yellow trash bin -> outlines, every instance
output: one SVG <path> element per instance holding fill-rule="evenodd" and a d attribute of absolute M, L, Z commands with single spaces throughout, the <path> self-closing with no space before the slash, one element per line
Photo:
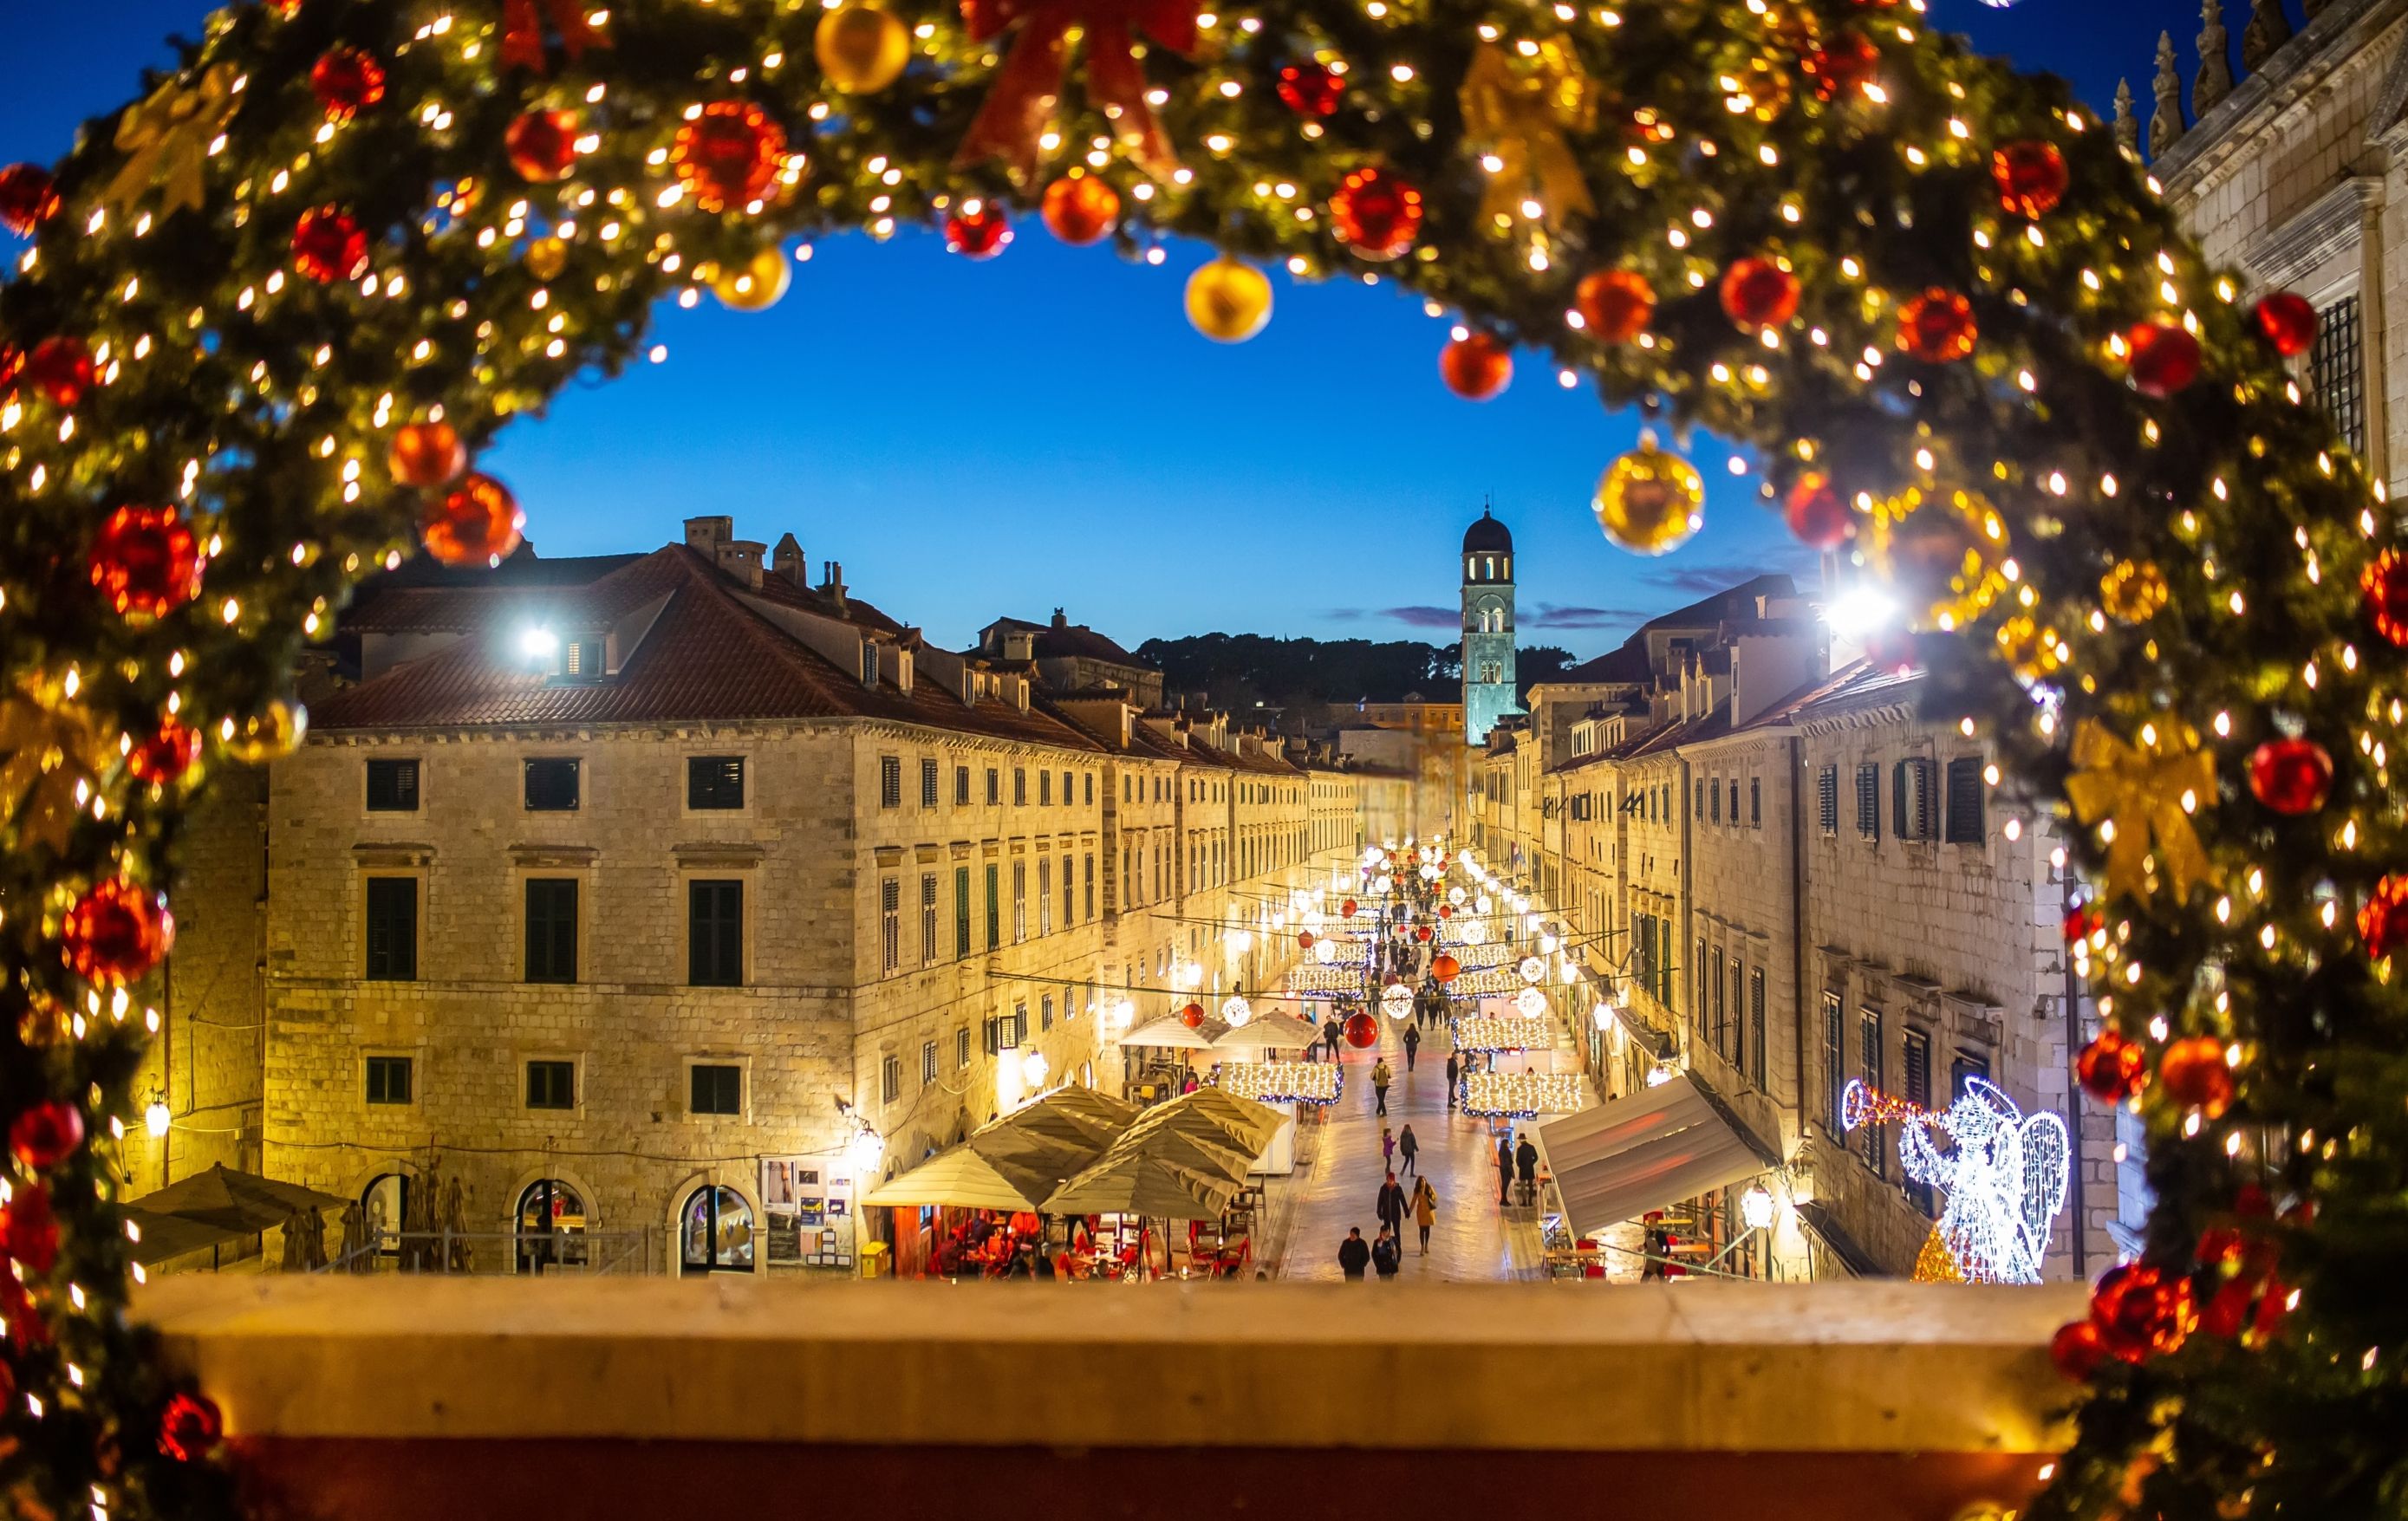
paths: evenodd
<path fill-rule="evenodd" d="M 886 1275 L 889 1264 L 890 1248 L 886 1242 L 872 1241 L 861 1247 L 858 1256 L 859 1274 L 862 1279 L 874 1279 Z"/>

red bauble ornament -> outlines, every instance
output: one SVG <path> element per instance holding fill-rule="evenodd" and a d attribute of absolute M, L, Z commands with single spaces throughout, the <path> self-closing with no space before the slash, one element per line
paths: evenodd
<path fill-rule="evenodd" d="M 0 1208 L 0 1245 L 7 1256 L 36 1275 L 49 1272 L 57 1260 L 58 1230 L 47 1189 L 37 1183 L 18 1184 L 6 1206 Z"/>
<path fill-rule="evenodd" d="M 1595 271 L 1582 279 L 1575 290 L 1574 304 L 1588 333 L 1601 342 L 1617 344 L 1631 341 L 1644 332 L 1656 309 L 1656 296 L 1647 279 L 1634 271 L 1615 269 Z"/>
<path fill-rule="evenodd" d="M 702 210 L 713 213 L 767 198 L 785 159 L 786 138 L 782 128 L 762 108 L 749 102 L 722 100 L 706 105 L 699 115 L 681 124 L 670 153 L 676 172 Z"/>
<path fill-rule="evenodd" d="M 1432 939 L 1433 931 L 1428 926 L 1422 926 L 1415 928 L 1413 932 L 1414 937 L 1418 941 L 1426 942 Z"/>
<path fill-rule="evenodd" d="M 117 509 L 102 524 L 88 552 L 89 579 L 118 612 L 154 617 L 191 601 L 199 595 L 205 560 L 199 541 L 178 509 L 170 507 L 129 506 Z"/>
<path fill-rule="evenodd" d="M 9 1128 L 10 1154 L 24 1167 L 38 1170 L 54 1167 L 74 1154 L 85 1138 L 85 1126 L 80 1109 L 65 1099 L 53 1098 L 38 1101 L 17 1115 Z"/>
<path fill-rule="evenodd" d="M 1801 59 L 1801 67 L 1813 80 L 1816 97 L 1828 103 L 1860 88 L 1878 70 L 1881 56 L 1878 49 L 1867 36 L 1846 31 Z"/>
<path fill-rule="evenodd" d="M 388 456 L 389 472 L 396 482 L 423 489 L 441 485 L 459 477 L 466 468 L 468 454 L 455 429 L 445 422 L 409 423 L 397 430 Z"/>
<path fill-rule="evenodd" d="M 2157 397 L 2168 397 L 2189 386 L 2200 375 L 2202 360 L 2199 340 L 2180 325 L 2167 321 L 2154 320 L 2135 325 L 2126 335 L 2128 374 L 2136 389 Z"/>
<path fill-rule="evenodd" d="M 2379 882 L 2372 897 L 2358 911 L 2356 923 L 2370 956 L 2379 961 L 2408 940 L 2408 877 L 2387 874 Z"/>
<path fill-rule="evenodd" d="M 2408 556 L 2397 550 L 2386 549 L 2361 575 L 2362 606 L 2379 634 L 2396 646 L 2408 646 Z"/>
<path fill-rule="evenodd" d="M 1742 328 L 1755 331 L 1785 323 L 1797 311 L 1801 289 L 1796 276 L 1768 257 L 1751 256 L 1734 262 L 1719 285 L 1721 305 L 1731 321 Z"/>
<path fill-rule="evenodd" d="M 1444 346 L 1440 356 L 1440 370 L 1445 385 L 1460 397 L 1484 402 L 1501 393 L 1510 382 L 1513 367 L 1510 351 L 1484 334 L 1471 333 Z"/>
<path fill-rule="evenodd" d="M 2087 1043 L 2075 1059 L 2074 1073 L 2082 1087 L 2103 1103 L 2114 1105 L 2128 1101 L 2143 1088 L 2147 1081 L 2146 1055 L 2143 1048 L 2110 1027 Z"/>
<path fill-rule="evenodd" d="M 1826 475 L 1815 471 L 1802 473 L 1788 491 L 1784 506 L 1784 519 L 1792 533 L 1804 544 L 1818 551 L 1831 549 L 1846 539 L 1854 532 L 1854 514 Z"/>
<path fill-rule="evenodd" d="M 120 877 L 99 882 L 78 899 L 67 913 L 62 929 L 63 959 L 79 976 L 94 982 L 126 982 L 140 977 L 166 954 L 174 940 L 174 921 L 161 895 Z"/>
<path fill-rule="evenodd" d="M 196 729 L 170 718 L 163 720 L 158 729 L 150 737 L 136 742 L 126 755 L 127 771 L 139 781 L 166 784 L 179 779 L 198 760 L 204 738 Z"/>
<path fill-rule="evenodd" d="M 2293 357 L 2311 350 L 2318 335 L 2319 318 L 2315 307 L 2304 298 L 2289 292 L 2278 292 L 2262 298 L 2253 309 L 2252 319 L 2261 337 L 2283 357 Z"/>
<path fill-rule="evenodd" d="M 1289 63 L 1278 71 L 1275 89 L 1280 101 L 1297 115 L 1310 118 L 1327 118 L 1335 113 L 1342 100 L 1343 81 L 1334 71 L 1316 62 Z"/>
<path fill-rule="evenodd" d="M 2061 152 L 2054 144 L 2043 140 L 2024 140 L 2008 144 L 1994 151 L 1991 166 L 1993 179 L 2002 208 L 2011 212 L 2035 221 L 2058 207 L 2069 186 L 2070 177 Z"/>
<path fill-rule="evenodd" d="M 1311 950 L 1316 942 L 1316 939 L 1309 930 L 1298 934 L 1297 942 L 1300 949 Z"/>
<path fill-rule="evenodd" d="M 382 100 L 386 87 L 386 72 L 372 55 L 358 48 L 340 44 L 321 57 L 309 75 L 312 91 L 331 122 L 346 122 Z"/>
<path fill-rule="evenodd" d="M 1451 905 L 1442 903 L 1438 906 L 1436 911 L 1438 917 L 1442 920 L 1451 918 L 1453 911 Z"/>
<path fill-rule="evenodd" d="M 428 499 L 422 516 L 422 538 L 430 553 L 439 562 L 452 566 L 488 565 L 509 555 L 520 545 L 526 515 L 502 483 L 481 473 L 474 473 L 443 496 Z"/>
<path fill-rule="evenodd" d="M 1182 1009 L 1179 1016 L 1182 1024 L 1191 1029 L 1199 1027 L 1205 1017 L 1205 1012 L 1200 1004 L 1191 1002 Z"/>
<path fill-rule="evenodd" d="M 514 119 L 505 134 L 505 151 L 514 170 L 524 179 L 538 183 L 554 182 L 567 177 L 577 159 L 578 118 L 562 110 L 532 109 Z"/>
<path fill-rule="evenodd" d="M 214 1450 L 222 1439 L 222 1417 L 216 1404 L 203 1396 L 181 1390 L 171 1398 L 161 1415 L 159 1443 L 162 1453 L 179 1461 L 191 1462 L 202 1459 Z"/>
<path fill-rule="evenodd" d="M 1337 236 L 1356 256 L 1379 263 L 1398 258 L 1412 249 L 1423 218 L 1423 198 L 1418 189 L 1390 171 L 1368 165 L 1347 174 L 1331 198 L 1328 208 Z"/>
<path fill-rule="evenodd" d="M 23 380 L 56 407 L 75 408 L 93 386 L 96 371 L 89 349 L 81 339 L 70 337 L 54 337 L 43 339 L 22 357 L 17 371 Z"/>
<path fill-rule="evenodd" d="M 1351 898 L 1347 898 L 1341 903 L 1340 911 L 1341 917 L 1352 918 L 1356 914 L 1358 908 L 1357 902 Z"/>
<path fill-rule="evenodd" d="M 2149 1264 L 2136 1263 L 2117 1267 L 2101 1277 L 2092 1295 L 2092 1320 L 2105 1351 L 2134 1363 L 2152 1353 L 2170 1354 L 2177 1350 L 2198 1323 L 2189 1278 L 2168 1274 Z"/>
<path fill-rule="evenodd" d="M 1121 204 L 1119 195 L 1109 183 L 1091 174 L 1059 179 L 1047 187 L 1040 200 L 1040 215 L 1047 227 L 1060 239 L 1076 247 L 1096 243 L 1111 232 L 1118 217 Z"/>
<path fill-rule="evenodd" d="M 2196 1111 L 2212 1120 L 2221 1115 L 2231 1103 L 2235 1083 L 2223 1046 L 2211 1036 L 2192 1036 L 2173 1040 L 2159 1057 L 2157 1077 L 2162 1091 L 2186 1111 Z"/>
<path fill-rule="evenodd" d="M 298 220 L 291 242 L 296 268 L 306 278 L 322 283 L 352 280 L 366 274 L 369 263 L 367 238 L 353 218 L 337 207 L 329 205 L 305 211 Z"/>
<path fill-rule="evenodd" d="M 1431 976 L 1440 983 L 1450 982 L 1459 975 L 1461 969 L 1458 959 L 1451 954 L 1442 952 L 1433 958 L 1430 969 Z"/>
<path fill-rule="evenodd" d="M 2063 917 L 2062 929 L 2065 940 L 2070 945 L 2097 934 L 2106 926 L 2104 911 L 2095 905 L 2083 905 L 2069 910 Z"/>
<path fill-rule="evenodd" d="M 1379 1033 L 1378 1022 L 1369 1012 L 1358 1012 L 1346 1019 L 1343 1027 L 1343 1035 L 1348 1044 L 1358 1049 L 1368 1048 L 1377 1043 Z"/>
<path fill-rule="evenodd" d="M 1934 364 L 1955 363 L 1972 354 L 1979 331 L 1969 301 L 1963 294 L 1936 286 L 1900 304 L 1899 345 L 1910 357 Z"/>
<path fill-rule="evenodd" d="M 1010 243 L 1011 236 L 1007 218 L 1002 207 L 972 202 L 968 207 L 949 215 L 943 225 L 943 235 L 949 250 L 974 260 L 982 260 L 993 256 Z"/>
<path fill-rule="evenodd" d="M 2067 1323 L 2052 1338 L 2050 1355 L 2053 1365 L 2063 1377 L 2077 1383 L 2086 1381 L 2107 1354 L 2098 1327 L 2092 1321 Z"/>
<path fill-rule="evenodd" d="M 0 226 L 21 237 L 31 237 L 42 222 L 57 212 L 61 204 L 52 177 L 47 169 L 33 164 L 21 163 L 0 167 Z"/>
<path fill-rule="evenodd" d="M 2326 748 L 2307 739 L 2284 739 L 2264 742 L 2252 753 L 2247 766 L 2251 794 L 2269 810 L 2286 816 L 2303 815 L 2323 808 L 2333 778 L 2333 761 Z"/>

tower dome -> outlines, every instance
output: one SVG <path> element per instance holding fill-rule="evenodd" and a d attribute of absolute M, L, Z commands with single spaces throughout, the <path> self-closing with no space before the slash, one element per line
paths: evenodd
<path fill-rule="evenodd" d="M 1483 516 L 1467 529 L 1462 545 L 1464 552 L 1510 552 L 1512 548 L 1512 538 L 1504 524 L 1495 519 L 1488 509 L 1484 508 Z"/>

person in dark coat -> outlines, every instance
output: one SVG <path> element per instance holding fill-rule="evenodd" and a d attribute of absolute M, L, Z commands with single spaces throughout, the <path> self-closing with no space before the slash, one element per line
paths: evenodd
<path fill-rule="evenodd" d="M 1522 1202 L 1526 1204 L 1535 1203 L 1535 1183 L 1539 1155 L 1538 1150 L 1526 1133 L 1522 1138 L 1514 1155 L 1520 1181 Z"/>
<path fill-rule="evenodd" d="M 1345 1277 L 1350 1280 L 1359 1280 L 1363 1278 L 1370 1257 L 1369 1244 L 1363 1240 L 1358 1227 L 1352 1227 L 1338 1252 L 1339 1263 Z"/>
<path fill-rule="evenodd" d="M 1335 1060 L 1339 1055 L 1339 1046 L 1342 1032 L 1341 1026 L 1333 1013 L 1324 1024 L 1322 1034 L 1329 1057 Z"/>
<path fill-rule="evenodd" d="M 1394 1278 L 1400 1269 L 1401 1252 L 1401 1241 L 1400 1234 L 1384 1226 L 1371 1249 L 1371 1258 L 1378 1276 L 1383 1280 Z"/>
<path fill-rule="evenodd" d="M 1450 1112 L 1455 1110 L 1458 1096 L 1457 1091 L 1460 1074 L 1460 1062 L 1457 1055 L 1451 1050 L 1447 1057 L 1445 1070 L 1447 1088 L 1447 1106 Z"/>
<path fill-rule="evenodd" d="M 1398 1141 L 1398 1149 L 1403 1159 L 1403 1165 L 1399 1173 L 1417 1173 L 1416 1156 L 1419 1144 L 1411 1126 L 1408 1122 L 1403 1127 Z"/>
<path fill-rule="evenodd" d="M 1421 1038 L 1418 1025 L 1407 1027 L 1403 1040 L 1409 1072 L 1413 1071 L 1417 1050 Z"/>
<path fill-rule="evenodd" d="M 1503 1205 L 1510 1202 L 1514 1159 L 1510 1132 L 1498 1140 L 1497 1164 L 1500 1179 L 1499 1204 Z"/>
<path fill-rule="evenodd" d="M 1408 1208 L 1407 1198 L 1394 1172 L 1389 1172 L 1376 1198 L 1375 1213 L 1386 1229 L 1401 1237 L 1401 1226 Z"/>

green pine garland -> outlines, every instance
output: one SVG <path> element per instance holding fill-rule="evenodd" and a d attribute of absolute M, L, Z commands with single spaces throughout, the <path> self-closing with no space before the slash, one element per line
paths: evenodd
<path fill-rule="evenodd" d="M 1140 61 L 1184 177 L 1154 179 L 1115 148 L 1092 169 L 1119 190 L 1125 253 L 1183 237 L 1312 279 L 1383 279 L 1595 383 L 1602 398 L 1752 446 L 1777 500 L 1813 473 L 1851 503 L 1859 546 L 1948 637 L 1922 640 L 1942 716 L 1965 718 L 2014 775 L 2059 796 L 2086 727 L 2130 746 L 2204 747 L 2214 786 L 2190 801 L 2212 885 L 2178 886 L 2173 836 L 2103 910 L 2085 960 L 2112 1023 L 2144 1053 L 2159 1290 L 2110 1327 L 2139 1360 L 2105 1355 L 2042 1514 L 2398 1514 L 2408 1116 L 2402 1002 L 2354 925 L 2403 841 L 2386 750 L 2400 731 L 2396 651 L 2361 607 L 2360 576 L 2396 529 L 2363 471 L 2298 396 L 2241 293 L 2205 265 L 2135 165 L 2056 81 L 2022 79 L 1923 29 L 1919 5 L 1875 0 L 1628 0 L 1618 9 L 1480 0 L 1322 0 L 1219 10 L 1192 59 L 1152 46 Z M 572 59 L 555 0 L 298 0 L 213 16 L 176 83 L 233 65 L 223 143 L 200 146 L 200 209 L 168 210 L 160 186 L 98 211 L 129 160 L 115 122 L 96 123 L 54 170 L 61 203 L 0 294 L 0 688 L 19 702 L 0 759 L 61 753 L 75 725 L 97 734 L 92 796 L 64 825 L 27 772 L 0 769 L 0 952 L 7 976 L 0 1113 L 75 1104 L 93 1139 L 54 1167 L 14 1162 L 16 1188 L 46 1187 L 61 1227 L 55 1266 L 18 1258 L 33 1309 L 14 1314 L 0 1485 L 26 1514 L 207 1516 L 233 1506 L 222 1467 L 163 1451 L 160 1415 L 175 1390 L 123 1315 L 127 1246 L 107 1205 L 144 1022 L 109 1005 L 144 956 L 71 971 L 65 911 L 99 882 L 164 882 L 203 771 L 148 781 L 119 756 L 177 719 L 211 738 L 209 764 L 274 751 L 294 656 L 365 572 L 411 549 L 422 501 L 387 474 L 394 432 L 439 409 L 474 448 L 573 380 L 636 361 L 655 306 L 793 238 L 936 222 L 974 198 L 1028 216 L 1043 186 L 953 160 L 1016 33 L 983 46 L 937 0 L 893 0 L 913 40 L 902 79 L 861 96 L 829 89 L 812 61 L 821 8 L 769 0 L 622 0 Z M 1595 208 L 1486 221 L 1480 155 L 1546 148 L 1468 139 L 1458 87 L 1490 36 L 1520 70 L 1523 41 L 1561 47 L 1588 93 L 1555 122 Z M 805 156 L 792 188 L 754 213 L 661 204 L 682 114 L 708 101 L 756 102 Z M 93 583 L 91 545 L 114 509 L 176 503 L 213 552 L 199 595 L 153 616 L 125 615 Z M 1340 244 L 1327 207 L 1342 175 L 1368 165 L 1417 186 L 1427 216 L 1406 256 L 1373 264 Z M 2246 759 L 2264 739 L 2315 739 L 2338 763 L 2329 801 L 2289 819 L 2252 798 Z M 2190 321 L 2204 352 L 2201 377 L 2165 400 L 2137 390 L 2114 342 L 2151 317 Z M 504 150 L 511 122 L 534 107 L 571 111 L 595 143 L 560 183 L 523 183 Z M 1645 340 L 1608 344 L 1567 320 L 1584 274 L 1639 272 L 1658 298 Z M 1724 272 L 1757 254 L 1787 260 L 1800 300 L 1770 346 L 1724 310 Z M 1932 287 L 1968 297 L 1979 339 L 1960 363 L 1901 354 L 1898 305 Z M 297 272 L 294 226 L 313 208 L 337 208 L 367 234 L 374 287 Z M 2002 206 L 1991 155 L 2012 143 L 2054 145 L 2068 170 L 2063 200 L 2031 220 Z M 384 73 L 382 99 L 332 123 L 310 73 L 337 46 L 360 50 Z M 1062 174 L 1114 131 L 1087 100 L 1076 50 L 1043 179 Z M 2163 1054 L 2186 1035 L 2235 1048 L 2229 1109 L 2163 1077 Z M 70 406 L 43 395 L 36 344 L 62 336 L 88 344 L 103 381 Z M 1325 121 L 1280 100 L 1281 67 L 1342 62 L 1342 98 Z M 507 66 L 502 25 L 515 12 L 548 28 L 542 69 Z M 2229 1313 L 2238 1282 L 2247 1314 L 2189 1327 L 2172 1285 Z M 538 279 L 526 249 L 556 234 L 565 266 Z M 2106 841 L 2076 828 L 2081 868 L 2107 871 Z"/>

